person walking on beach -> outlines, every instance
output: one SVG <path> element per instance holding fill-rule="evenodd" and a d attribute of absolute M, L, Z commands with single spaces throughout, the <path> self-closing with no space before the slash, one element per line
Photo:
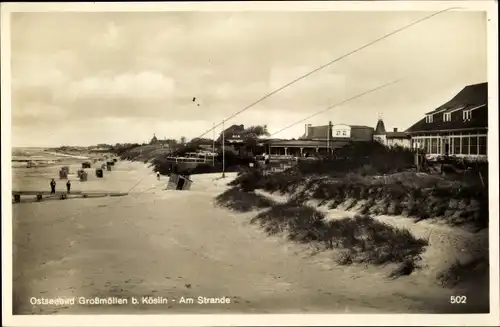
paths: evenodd
<path fill-rule="evenodd" d="M 157 179 L 160 180 L 160 174 L 161 173 L 157 172 Z"/>
<path fill-rule="evenodd" d="M 54 179 L 52 179 L 50 183 L 51 190 L 51 194 L 55 194 L 56 183 Z"/>
<path fill-rule="evenodd" d="M 67 193 L 70 193 L 71 186 L 71 182 L 68 180 L 66 184 L 67 189 Z"/>

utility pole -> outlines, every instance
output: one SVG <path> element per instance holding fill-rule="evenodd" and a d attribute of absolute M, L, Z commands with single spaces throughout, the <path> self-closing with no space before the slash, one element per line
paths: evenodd
<path fill-rule="evenodd" d="M 331 121 L 328 122 L 327 133 L 327 146 L 328 158 L 330 155 L 330 139 L 331 125 Z"/>
<path fill-rule="evenodd" d="M 224 125 L 225 121 L 223 119 L 222 124 L 222 178 L 225 178 L 225 132 Z"/>
<path fill-rule="evenodd" d="M 213 144 L 212 161 L 212 165 L 215 166 L 215 123 L 213 123 Z"/>

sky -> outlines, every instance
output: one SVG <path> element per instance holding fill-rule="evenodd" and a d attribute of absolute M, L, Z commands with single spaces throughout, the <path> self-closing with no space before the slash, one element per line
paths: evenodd
<path fill-rule="evenodd" d="M 11 78 L 12 146 L 92 145 L 102 143 L 147 142 L 155 133 L 158 138 L 197 137 L 265 95 L 318 67 L 401 27 L 430 14 L 425 12 L 192 12 L 79 12 L 13 13 L 11 17 Z M 284 138 L 296 138 L 304 134 L 304 124 L 324 125 L 329 122 L 375 127 L 380 114 L 387 128 L 406 129 L 430 111 L 447 101 L 468 84 L 487 82 L 486 15 L 480 12 L 446 12 L 396 34 L 331 65 L 281 91 L 226 122 L 225 127 L 234 124 L 267 125 L 271 134 L 330 106 L 399 78 L 405 80 L 322 113 L 273 136 Z M 204 136 L 212 138 L 212 130 Z"/>

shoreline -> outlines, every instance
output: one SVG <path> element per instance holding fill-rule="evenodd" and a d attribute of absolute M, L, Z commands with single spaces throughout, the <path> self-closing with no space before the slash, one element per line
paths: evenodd
<path fill-rule="evenodd" d="M 66 157 L 76 159 L 81 159 L 85 160 L 87 159 L 91 159 L 91 157 L 84 156 L 74 155 L 58 152 L 49 151 L 45 151 L 46 153 L 51 154 L 58 157 Z"/>

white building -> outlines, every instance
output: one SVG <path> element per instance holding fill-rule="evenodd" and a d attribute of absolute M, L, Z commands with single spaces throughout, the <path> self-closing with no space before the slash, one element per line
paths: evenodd
<path fill-rule="evenodd" d="M 377 123 L 373 137 L 373 139 L 389 147 L 398 146 L 409 148 L 411 147 L 411 140 L 410 135 L 405 132 L 399 132 L 397 128 L 394 128 L 392 132 L 387 132 L 383 121 L 380 117 Z"/>

